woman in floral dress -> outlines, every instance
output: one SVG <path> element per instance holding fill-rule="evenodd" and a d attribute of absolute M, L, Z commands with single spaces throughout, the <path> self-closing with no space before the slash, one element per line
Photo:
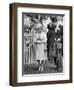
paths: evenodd
<path fill-rule="evenodd" d="M 46 37 L 46 33 L 43 31 L 42 26 L 41 24 L 37 24 L 36 31 L 37 29 L 37 31 L 34 37 L 35 51 L 36 53 L 35 60 L 38 61 L 39 67 L 39 71 L 43 71 L 43 61 L 46 60 L 47 60 L 47 58 L 46 54 L 45 49 L 47 38 Z"/>

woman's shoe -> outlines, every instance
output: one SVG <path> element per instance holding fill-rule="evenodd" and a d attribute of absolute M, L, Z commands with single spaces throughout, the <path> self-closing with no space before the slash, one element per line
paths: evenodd
<path fill-rule="evenodd" d="M 41 67 L 39 67 L 39 71 L 41 71 Z"/>
<path fill-rule="evenodd" d="M 41 71 L 43 71 L 43 67 L 41 67 Z"/>

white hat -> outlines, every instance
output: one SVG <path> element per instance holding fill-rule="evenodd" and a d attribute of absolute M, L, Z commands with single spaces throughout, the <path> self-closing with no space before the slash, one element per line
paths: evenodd
<path fill-rule="evenodd" d="M 41 23 L 37 23 L 39 24 L 36 24 L 35 28 L 42 28 L 42 27 Z"/>

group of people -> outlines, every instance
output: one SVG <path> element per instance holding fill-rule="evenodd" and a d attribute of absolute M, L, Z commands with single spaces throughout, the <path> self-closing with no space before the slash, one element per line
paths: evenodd
<path fill-rule="evenodd" d="M 36 24 L 34 29 L 30 31 L 32 38 L 25 40 L 26 45 L 28 45 L 29 43 L 28 41 L 30 40 L 30 47 L 32 48 L 30 48 L 32 53 L 32 57 L 33 56 L 35 61 L 38 63 L 39 69 L 37 70 L 42 71 L 44 70 L 43 65 L 44 65 L 44 61 L 48 60 L 46 61 L 51 62 L 53 61 L 56 66 L 57 70 L 60 66 L 62 69 L 62 63 L 63 49 L 63 26 L 61 25 L 57 25 L 56 21 L 57 22 L 55 18 L 54 23 L 52 20 L 52 23 L 50 23 L 47 25 L 48 31 L 46 32 L 41 24 L 42 23 L 38 23 Z M 25 52 L 28 52 L 29 48 L 28 50 Z M 28 30 L 30 30 L 29 28 Z M 28 57 L 29 59 L 29 56 Z"/>

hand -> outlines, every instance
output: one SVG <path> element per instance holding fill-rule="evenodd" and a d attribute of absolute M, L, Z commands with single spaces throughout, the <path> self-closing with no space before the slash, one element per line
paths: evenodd
<path fill-rule="evenodd" d="M 42 43 L 42 41 L 41 40 L 37 40 L 36 43 Z"/>

